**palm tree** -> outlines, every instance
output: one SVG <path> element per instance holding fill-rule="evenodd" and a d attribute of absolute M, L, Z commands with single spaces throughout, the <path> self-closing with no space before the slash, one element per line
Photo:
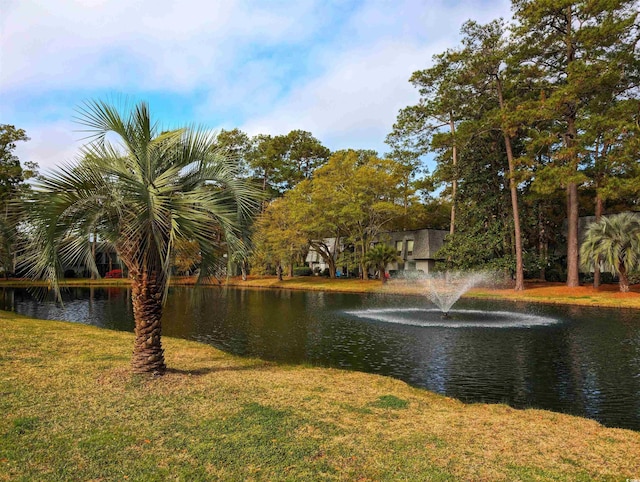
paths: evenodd
<path fill-rule="evenodd" d="M 604 217 L 598 222 L 592 224 L 587 228 L 584 241 L 581 247 L 580 254 L 583 266 L 591 270 L 600 259 L 608 270 L 619 277 L 620 292 L 629 292 L 629 286 L 628 275 L 630 271 L 640 268 L 640 215 L 634 213 L 626 212 L 608 217 Z"/>
<path fill-rule="evenodd" d="M 398 257 L 394 248 L 384 243 L 379 243 L 369 249 L 365 256 L 365 263 L 369 266 L 374 266 L 376 270 L 378 270 L 380 274 L 380 278 L 383 284 L 386 282 L 385 272 L 387 264 L 397 261 Z"/>
<path fill-rule="evenodd" d="M 112 243 L 129 271 L 135 327 L 135 338 L 132 364 L 133 372 L 162 374 L 166 369 L 161 341 L 161 315 L 171 273 L 172 253 L 179 242 L 187 240 L 198 244 L 202 260 L 200 276 L 210 276 L 219 264 L 226 246 L 231 251 L 240 249 L 238 226 L 260 206 L 259 190 L 238 175 L 238 166 L 213 148 L 215 135 L 201 128 L 185 128 L 160 132 L 158 124 L 151 121 L 148 105 L 142 101 L 131 109 L 120 109 L 101 101 L 91 101 L 78 110 L 78 121 L 88 129 L 90 142 L 82 149 L 82 162 L 64 166 L 35 185 L 33 202 L 34 228 L 30 261 L 30 275 L 46 279 L 59 297 L 58 280 L 65 265 L 82 262 L 96 273 L 95 261 L 91 255 L 87 236 L 99 226 L 101 237 Z"/>

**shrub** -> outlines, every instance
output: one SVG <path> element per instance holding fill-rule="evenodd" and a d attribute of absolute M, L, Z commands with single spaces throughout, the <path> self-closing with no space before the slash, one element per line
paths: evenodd
<path fill-rule="evenodd" d="M 322 276 L 328 277 L 330 276 L 330 272 L 329 268 L 325 268 L 322 272 Z"/>
<path fill-rule="evenodd" d="M 562 282 L 566 281 L 566 275 L 561 269 L 555 268 L 551 268 L 546 270 L 545 271 L 545 280 L 549 282 Z"/>
<path fill-rule="evenodd" d="M 312 269 L 306 266 L 301 266 L 303 267 L 294 267 L 293 272 L 294 276 L 311 276 L 313 273 Z"/>

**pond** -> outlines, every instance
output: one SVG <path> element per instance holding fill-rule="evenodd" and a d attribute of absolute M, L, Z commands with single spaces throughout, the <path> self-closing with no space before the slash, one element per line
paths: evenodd
<path fill-rule="evenodd" d="M 306 363 L 381 374 L 398 378 L 412 385 L 470 402 L 506 403 L 517 408 L 535 407 L 593 418 L 608 426 L 640 430 L 640 313 L 636 311 L 462 300 L 455 305 L 450 320 L 442 320 L 425 298 L 415 297 L 204 287 L 176 287 L 171 289 L 163 319 L 163 335 L 201 341 L 235 354 L 291 363 Z M 0 289 L 0 308 L 37 318 L 69 320 L 117 330 L 134 330 L 128 290 L 124 288 L 73 288 L 66 291 L 64 308 L 51 303 L 38 303 L 23 289 Z"/>

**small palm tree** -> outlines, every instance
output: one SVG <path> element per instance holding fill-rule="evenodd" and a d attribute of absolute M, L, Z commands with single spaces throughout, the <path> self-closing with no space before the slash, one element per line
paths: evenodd
<path fill-rule="evenodd" d="M 65 265 L 83 263 L 97 273 L 88 242 L 89 234 L 99 227 L 101 236 L 112 243 L 128 270 L 132 285 L 132 300 L 135 323 L 135 338 L 132 366 L 134 372 L 162 374 L 166 369 L 161 341 L 161 315 L 171 273 L 172 252 L 181 241 L 197 242 L 202 260 L 200 276 L 212 275 L 224 250 L 221 239 L 231 251 L 241 249 L 238 230 L 244 218 L 259 208 L 260 200 L 259 190 L 240 178 L 237 166 L 214 149 L 215 136 L 202 128 L 186 128 L 160 132 L 158 124 L 152 123 L 147 103 L 139 103 L 128 113 L 102 101 L 93 101 L 79 110 L 79 122 L 88 128 L 90 143 L 83 148 L 83 161 L 74 165 L 67 165 L 36 183 L 33 201 L 34 227 L 31 256 L 28 264 L 32 276 L 47 279 L 59 297 L 58 279 Z M 119 143 L 110 142 L 115 137 Z"/>
<path fill-rule="evenodd" d="M 379 271 L 381 280 L 383 284 L 386 282 L 385 272 L 387 264 L 397 261 L 398 257 L 394 248 L 383 243 L 379 243 L 369 249 L 365 256 L 365 261 L 368 266 L 372 266 Z"/>
<path fill-rule="evenodd" d="M 620 292 L 629 292 L 628 272 L 640 268 L 640 215 L 633 213 L 626 212 L 603 218 L 598 222 L 591 224 L 586 230 L 585 239 L 581 247 L 580 254 L 583 266 L 588 269 L 592 269 L 599 260 L 603 262 L 606 270 L 619 277 Z"/>

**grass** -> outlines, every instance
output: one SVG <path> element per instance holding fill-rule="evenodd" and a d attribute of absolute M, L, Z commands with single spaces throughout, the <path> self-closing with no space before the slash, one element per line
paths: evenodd
<path fill-rule="evenodd" d="M 60 286 L 81 287 L 87 286 L 106 287 L 112 287 L 129 286 L 130 283 L 129 279 L 123 278 L 103 278 L 94 280 L 87 278 L 70 278 L 60 281 Z M 9 279 L 0 279 L 0 287 L 6 287 L 25 288 L 37 286 L 47 286 L 47 282 L 41 281 L 36 281 L 18 278 L 11 278 Z"/>
<path fill-rule="evenodd" d="M 508 289 L 493 289 L 479 288 L 471 290 L 467 295 L 471 297 L 542 303 L 563 304 L 571 304 L 576 305 L 640 309 L 640 285 L 633 285 L 629 293 L 621 293 L 617 284 L 606 284 L 595 290 L 591 285 L 585 285 L 575 288 L 568 288 L 565 284 L 555 283 L 538 283 L 532 282 L 527 284 L 527 289 L 521 292 Z"/>
<path fill-rule="evenodd" d="M 128 369 L 133 335 L 70 323 L 34 320 L 0 311 L 0 480 L 211 480 L 252 481 L 303 480 L 394 481 L 403 480 L 623 480 L 640 476 L 640 432 L 603 427 L 591 420 L 538 410 L 515 410 L 503 405 L 468 404 L 411 387 L 391 378 L 339 370 L 285 365 L 231 356 L 206 345 L 170 338 L 164 340 L 169 371 L 163 378 L 133 377 Z"/>

